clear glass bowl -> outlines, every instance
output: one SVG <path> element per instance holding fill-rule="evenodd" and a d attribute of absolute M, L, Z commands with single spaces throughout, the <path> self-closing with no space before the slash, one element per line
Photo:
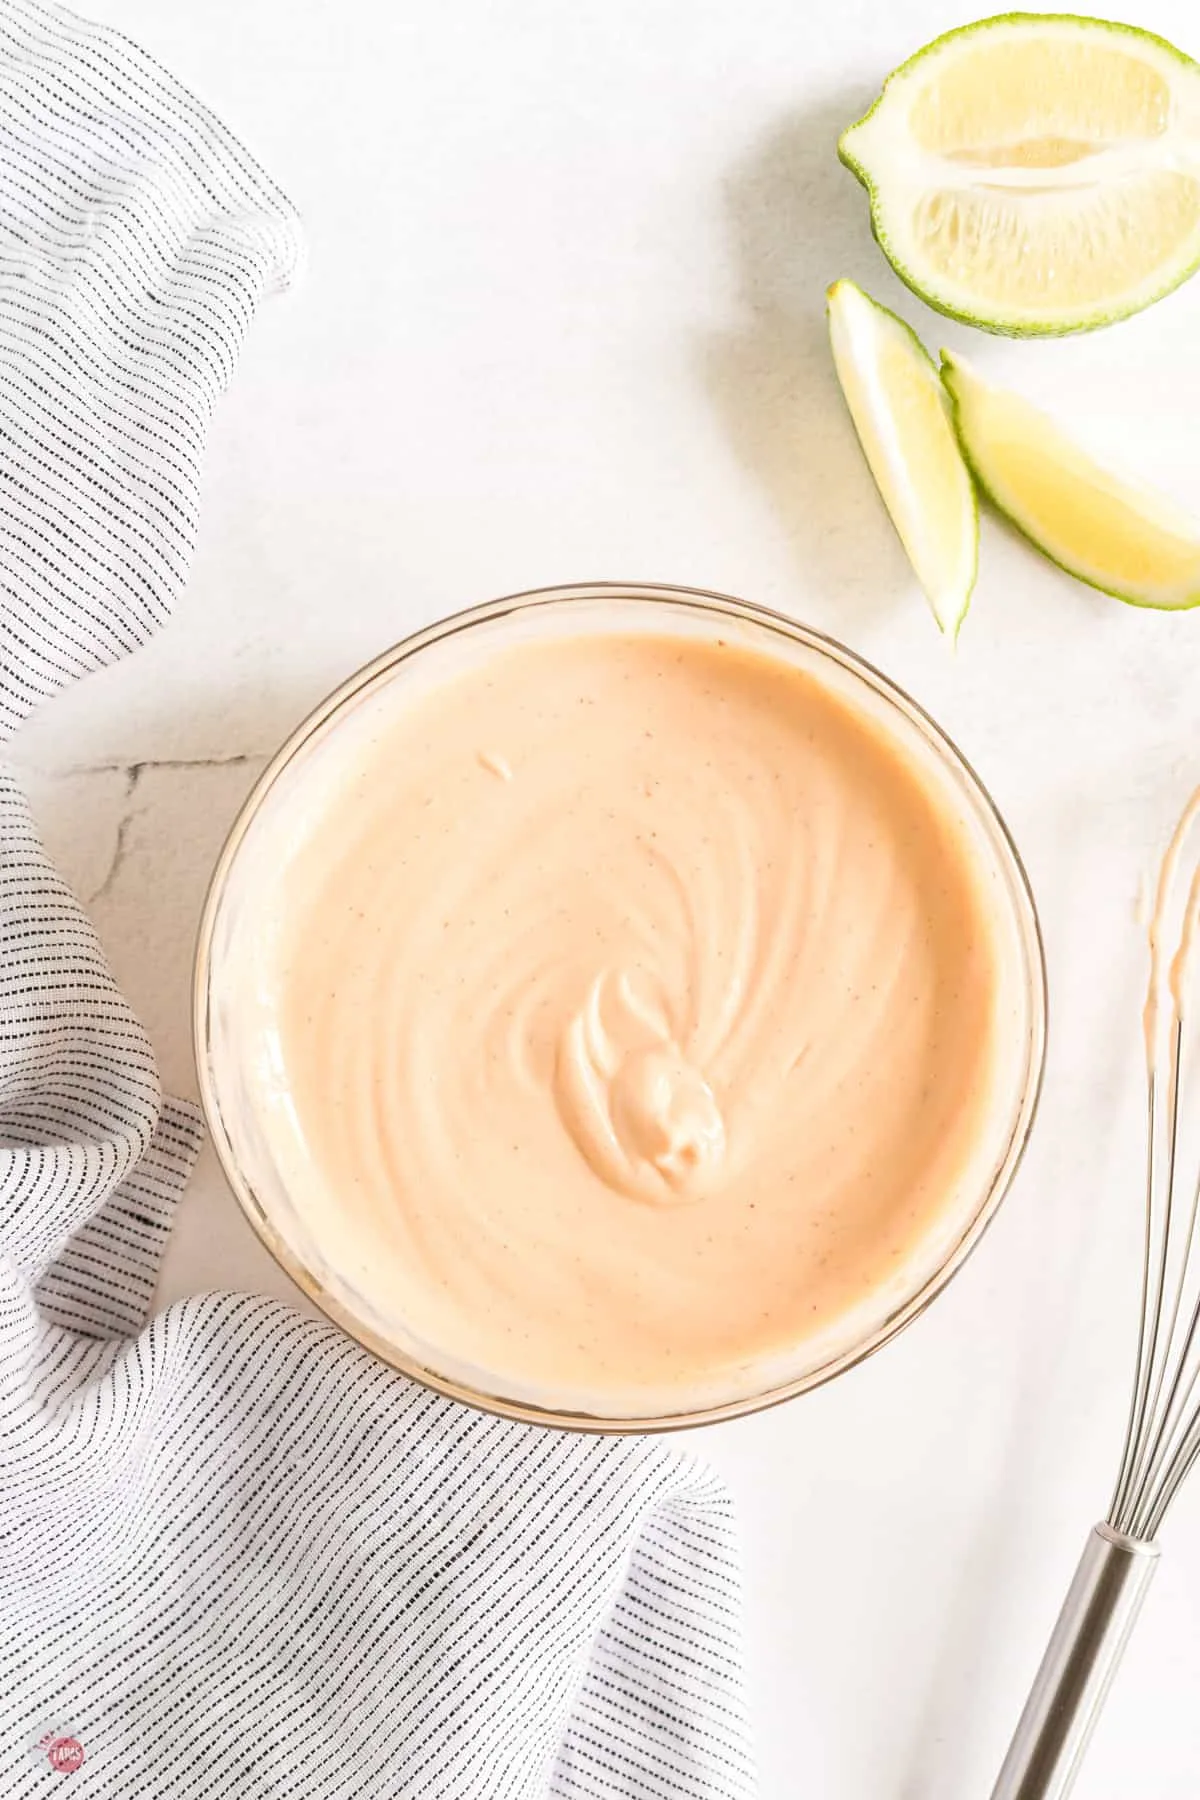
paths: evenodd
<path fill-rule="evenodd" d="M 1019 855 L 989 795 L 960 752 L 920 707 L 876 670 L 833 640 L 769 610 L 731 597 L 681 588 L 600 582 L 510 596 L 438 622 L 387 651 L 341 686 L 293 733 L 261 776 L 229 834 L 214 871 L 200 925 L 194 975 L 194 1040 L 202 1103 L 223 1170 L 253 1230 L 288 1275 L 339 1326 L 384 1361 L 447 1396 L 491 1412 L 553 1427 L 618 1432 L 674 1429 L 734 1417 L 773 1405 L 822 1383 L 879 1349 L 929 1305 L 969 1255 L 998 1209 L 1022 1155 L 1036 1109 L 1044 1062 L 1046 1005 L 1044 957 L 1035 905 Z M 634 1418 L 561 1411 L 464 1380 L 421 1351 L 382 1332 L 336 1270 L 329 1268 L 309 1240 L 257 1123 L 228 1025 L 236 987 L 230 956 L 255 902 L 255 861 L 265 855 L 333 740 L 340 745 L 386 688 L 390 705 L 401 683 L 413 692 L 436 684 L 448 656 L 479 662 L 512 642 L 581 630 L 734 638 L 814 673 L 900 739 L 968 822 L 981 859 L 986 862 L 1012 942 L 1012 1103 L 1005 1106 L 977 1193 L 968 1194 L 911 1291 L 889 1296 L 885 1312 L 814 1365 L 774 1372 L 759 1391 L 692 1409 Z"/>

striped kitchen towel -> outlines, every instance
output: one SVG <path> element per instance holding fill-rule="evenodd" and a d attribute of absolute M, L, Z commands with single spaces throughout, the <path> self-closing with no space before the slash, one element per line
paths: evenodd
<path fill-rule="evenodd" d="M 657 1442 L 584 1439 L 481 1417 L 411 1385 L 327 1327 L 266 1299 L 223 1293 L 180 1303 L 147 1322 L 158 1261 L 200 1134 L 193 1107 L 161 1099 L 151 1048 L 111 980 L 94 932 L 46 859 L 21 794 L 0 777 L 0 1793 L 42 1797 L 69 1777 L 71 1794 L 113 1800 L 547 1796 L 723 1800 L 753 1792 L 741 1687 L 738 1580 L 728 1500 L 703 1468 Z M 289 282 L 300 240 L 289 204 L 209 113 L 120 35 L 26 0 L 0 0 L 0 726 L 5 735 L 63 682 L 135 648 L 166 618 L 184 582 L 196 532 L 199 470 L 207 424 L 261 295 Z"/>

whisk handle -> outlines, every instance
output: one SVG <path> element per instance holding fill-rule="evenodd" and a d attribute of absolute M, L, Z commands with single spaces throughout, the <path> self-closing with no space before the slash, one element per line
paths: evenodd
<path fill-rule="evenodd" d="M 1159 1551 L 1156 1544 L 1127 1537 L 1103 1523 L 1092 1529 L 992 1795 L 992 1800 L 1064 1800 L 1072 1787 L 1089 1740 L 1158 1561 Z"/>

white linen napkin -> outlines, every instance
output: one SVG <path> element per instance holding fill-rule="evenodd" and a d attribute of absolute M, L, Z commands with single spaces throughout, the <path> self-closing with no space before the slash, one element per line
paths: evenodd
<path fill-rule="evenodd" d="M 221 1293 L 179 1303 L 146 1323 L 160 1254 L 201 1130 L 193 1106 L 161 1099 L 151 1047 L 111 980 L 94 933 L 45 857 L 21 794 L 0 774 L 0 1792 L 40 1798 L 61 1783 L 100 1800 L 582 1796 L 725 1800 L 754 1791 L 742 1695 L 738 1574 L 727 1496 L 698 1464 L 653 1440 L 589 1440 L 474 1415 L 403 1380 L 339 1334 L 268 1299 Z M 199 467 L 207 422 L 262 293 L 289 281 L 300 234 L 290 206 L 222 126 L 132 44 L 61 10 L 0 0 L 0 724 L 7 736 L 37 702 L 72 677 L 134 649 L 167 615 L 184 581 L 196 531 Z"/>

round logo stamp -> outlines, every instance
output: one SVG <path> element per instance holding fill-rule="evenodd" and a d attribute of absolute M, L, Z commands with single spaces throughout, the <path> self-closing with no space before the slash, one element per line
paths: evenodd
<path fill-rule="evenodd" d="M 70 1736 L 62 1736 L 54 1739 L 48 1746 L 47 1754 L 51 1767 L 60 1772 L 69 1772 L 78 1769 L 84 1761 L 84 1749 L 78 1739 Z"/>

